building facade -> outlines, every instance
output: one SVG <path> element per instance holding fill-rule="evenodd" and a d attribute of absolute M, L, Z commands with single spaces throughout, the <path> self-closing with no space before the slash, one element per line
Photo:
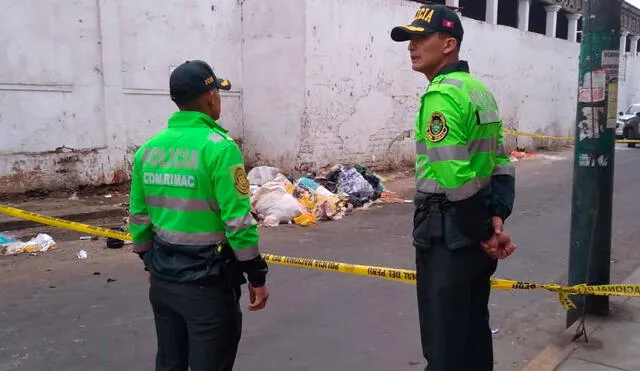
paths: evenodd
<path fill-rule="evenodd" d="M 63 188 L 86 184 L 111 184 L 128 180 L 132 155 L 141 143 L 166 125 L 166 119 L 175 109 L 168 96 L 168 79 L 171 69 L 189 58 L 209 60 L 217 74 L 231 79 L 233 90 L 223 93 L 223 111 L 220 123 L 241 143 L 248 163 L 277 165 L 285 171 L 315 169 L 337 163 L 356 163 L 385 168 L 412 164 L 414 156 L 413 131 L 418 99 L 429 82 L 411 70 L 406 44 L 392 43 L 388 33 L 393 26 L 409 21 L 419 3 L 407 0 L 248 0 L 208 3 L 198 0 L 137 1 L 111 0 L 43 0 L 17 3 L 3 9 L 0 38 L 2 68 L 0 80 L 0 193 L 47 188 Z M 559 136 L 574 135 L 582 6 L 579 1 L 495 0 L 442 0 L 451 6 L 460 6 L 466 33 L 461 52 L 473 71 L 495 91 L 506 128 Z M 639 100 L 638 9 L 626 4 L 623 19 L 621 82 L 619 101 L 621 108 Z M 508 148 L 534 149 L 539 143 L 527 138 L 507 137 Z"/>

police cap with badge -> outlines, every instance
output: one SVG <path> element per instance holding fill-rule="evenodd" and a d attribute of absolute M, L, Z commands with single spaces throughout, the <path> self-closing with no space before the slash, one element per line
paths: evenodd
<path fill-rule="evenodd" d="M 449 34 L 456 38 L 458 42 L 462 41 L 464 32 L 460 18 L 454 10 L 446 6 L 439 4 L 429 4 L 419 8 L 414 17 L 411 24 L 398 26 L 393 28 L 390 35 L 392 40 L 400 42 L 403 41 L 409 41 L 413 35 L 421 35 L 426 36 L 436 32 L 440 32 Z"/>

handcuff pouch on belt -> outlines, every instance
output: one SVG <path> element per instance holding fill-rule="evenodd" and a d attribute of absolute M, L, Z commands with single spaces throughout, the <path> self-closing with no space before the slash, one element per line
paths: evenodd
<path fill-rule="evenodd" d="M 211 253 L 207 260 L 208 276 L 214 276 L 223 286 L 228 288 L 240 286 L 246 282 L 240 263 L 235 256 L 231 247 L 227 241 L 222 241 L 212 246 Z"/>

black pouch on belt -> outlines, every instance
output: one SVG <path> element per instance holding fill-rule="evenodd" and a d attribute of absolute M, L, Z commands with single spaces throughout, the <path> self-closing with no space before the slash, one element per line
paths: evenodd
<path fill-rule="evenodd" d="M 447 201 L 442 204 L 444 239 L 447 246 L 453 250 L 466 247 L 477 246 L 480 242 L 488 240 L 493 234 L 493 230 L 488 200 L 489 191 L 485 189 L 479 192 L 475 195 L 465 200 L 454 202 Z"/>
<path fill-rule="evenodd" d="M 441 211 L 441 204 L 445 200 L 444 196 L 431 194 L 417 193 L 414 199 L 415 209 L 414 215 L 413 244 L 416 249 L 428 249 L 443 239 L 444 234 L 443 225 L 443 215 Z"/>
<path fill-rule="evenodd" d="M 214 261 L 211 263 L 219 268 L 219 277 L 224 287 L 229 288 L 234 288 L 246 283 L 246 281 L 239 262 L 236 258 L 231 247 L 226 240 L 215 245 L 214 246 Z"/>

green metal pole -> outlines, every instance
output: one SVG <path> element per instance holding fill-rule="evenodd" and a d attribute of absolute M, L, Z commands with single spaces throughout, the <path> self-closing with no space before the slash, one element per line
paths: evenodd
<path fill-rule="evenodd" d="M 583 35 L 581 43 L 579 86 L 577 114 L 572 199 L 571 224 L 571 239 L 569 263 L 569 284 L 608 284 L 610 280 L 611 228 L 615 143 L 615 127 L 616 121 L 622 0 L 585 0 L 583 12 Z M 567 328 L 585 313 L 605 315 L 609 313 L 609 301 L 607 296 L 576 296 L 572 298 L 578 308 L 567 313 Z"/>

